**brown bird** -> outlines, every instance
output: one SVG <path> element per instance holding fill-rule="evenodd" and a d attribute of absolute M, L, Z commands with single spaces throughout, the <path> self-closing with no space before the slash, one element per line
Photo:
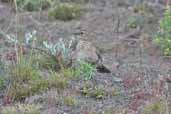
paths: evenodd
<path fill-rule="evenodd" d="M 97 71 L 101 73 L 111 73 L 111 71 L 104 66 L 103 63 L 103 59 L 100 53 L 100 51 L 98 51 L 98 50 L 91 42 L 87 41 L 80 40 L 80 42 L 79 40 L 76 46 L 76 49 L 74 50 L 73 59 L 74 60 L 78 61 L 81 60 L 85 61 L 92 64 L 96 66 Z"/>

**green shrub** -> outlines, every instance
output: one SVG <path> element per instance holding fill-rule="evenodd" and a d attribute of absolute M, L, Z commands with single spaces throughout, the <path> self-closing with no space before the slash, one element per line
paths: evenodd
<path fill-rule="evenodd" d="M 52 1 L 50 0 L 17 0 L 17 5 L 20 10 L 33 11 L 37 11 L 49 8 L 51 5 Z"/>
<path fill-rule="evenodd" d="M 26 60 L 23 60 L 21 61 L 10 68 L 10 72 L 9 70 L 12 80 L 13 80 L 13 79 L 18 82 L 22 82 L 30 80 L 36 80 L 40 78 L 39 71 L 32 66 L 33 65 L 28 65 L 29 63 L 28 64 Z"/>
<path fill-rule="evenodd" d="M 1 90 L 4 86 L 4 81 L 5 83 L 4 79 L 0 79 L 0 88 Z"/>
<path fill-rule="evenodd" d="M 64 75 L 61 75 L 53 71 L 50 72 L 49 81 L 50 87 L 56 87 L 54 88 L 64 89 L 68 87 L 68 79 L 64 77 L 62 76 Z"/>
<path fill-rule="evenodd" d="M 85 80 L 89 80 L 93 78 L 94 73 L 96 69 L 96 66 L 89 63 L 88 62 L 80 61 L 79 63 L 80 65 L 78 69 L 77 67 L 78 72 L 80 72 L 80 74 Z"/>
<path fill-rule="evenodd" d="M 146 8 L 144 4 L 137 4 L 134 8 L 134 12 L 137 13 L 145 13 L 146 12 Z"/>
<path fill-rule="evenodd" d="M 51 63 L 57 62 L 56 63 L 56 67 L 57 67 L 59 68 L 55 70 L 62 70 L 60 71 L 64 72 L 64 69 L 70 67 L 72 62 L 71 58 L 72 48 L 73 50 L 72 46 L 74 45 L 75 41 L 76 40 L 72 38 L 72 39 L 68 41 L 64 40 L 61 37 L 58 42 L 54 44 L 53 43 L 49 43 L 46 41 L 43 42 L 43 47 L 44 45 L 45 49 L 49 54 L 51 58 L 49 59 L 53 59 Z"/>
<path fill-rule="evenodd" d="M 64 104 L 68 106 L 75 106 L 77 103 L 76 99 L 72 97 L 68 96 L 66 97 L 64 97 L 63 101 L 64 99 Z"/>
<path fill-rule="evenodd" d="M 32 94 L 32 91 L 31 90 L 33 85 L 30 83 L 34 83 L 33 82 L 41 79 L 41 77 L 39 72 L 40 71 L 35 68 L 34 68 L 32 63 L 28 60 L 22 56 L 20 59 L 20 61 L 13 65 L 9 67 L 8 72 L 10 73 L 8 73 L 9 75 L 8 80 L 10 80 L 10 85 L 12 85 L 8 88 L 8 92 L 7 94 L 15 99 L 16 99 L 20 100 L 19 99 L 23 98 Z"/>
<path fill-rule="evenodd" d="M 51 56 L 47 55 L 43 54 L 45 55 L 40 55 L 39 59 L 37 60 L 39 63 L 39 67 L 42 69 L 49 69 L 54 70 L 54 71 L 58 69 L 58 65 L 56 59 L 53 59 Z"/>
<path fill-rule="evenodd" d="M 100 87 L 95 87 L 91 94 L 91 96 L 97 99 L 101 99 L 104 98 L 105 94 L 106 93 L 104 89 Z"/>
<path fill-rule="evenodd" d="M 97 99 L 102 99 L 106 96 L 107 92 L 104 90 L 105 89 L 99 86 L 95 86 L 94 88 L 94 86 L 87 83 L 86 82 L 84 86 L 81 90 L 81 93 L 87 97 L 91 97 Z"/>
<path fill-rule="evenodd" d="M 81 6 L 77 4 L 71 3 L 60 3 L 59 5 L 54 8 L 50 11 L 49 12 L 49 17 L 51 17 L 55 19 L 66 21 L 68 21 L 74 19 L 75 19 L 81 16 Z"/>
<path fill-rule="evenodd" d="M 69 79 L 80 79 L 81 74 L 80 70 L 76 69 L 78 68 L 73 68 L 72 67 L 64 69 L 64 73 L 63 71 L 64 78 L 65 77 Z"/>
<path fill-rule="evenodd" d="M 0 59 L 0 90 L 4 88 L 5 84 L 5 77 L 6 71 L 5 66 L 3 62 L 2 63 Z"/>
<path fill-rule="evenodd" d="M 41 80 L 36 80 L 31 82 L 30 85 L 30 94 L 33 95 L 35 94 L 33 93 L 36 93 L 48 90 L 50 86 L 49 85 L 49 81 L 46 79 L 39 79 Z"/>
<path fill-rule="evenodd" d="M 163 53 L 163 55 L 168 56 L 170 56 L 171 54 L 171 10 L 169 6 L 168 6 L 165 11 L 164 16 L 160 21 L 160 24 L 158 33 L 155 35 L 154 39 L 154 43 L 158 46 L 159 46 Z"/>
<path fill-rule="evenodd" d="M 37 79 L 28 79 L 24 81 L 20 80 L 22 79 L 16 80 L 14 79 L 12 82 L 11 86 L 8 91 L 8 96 L 10 96 L 16 100 L 20 100 L 21 99 L 35 94 L 43 91 L 47 91 L 48 89 L 53 87 L 62 90 L 68 87 L 68 79 L 57 73 L 53 71 L 51 71 L 49 76 L 47 78 L 43 78 L 41 77 Z"/>
<path fill-rule="evenodd" d="M 85 85 L 82 87 L 80 92 L 82 92 L 80 93 L 86 96 L 89 96 L 91 91 L 92 90 L 93 90 L 94 85 L 91 85 L 93 84 L 89 82 L 91 81 L 87 81 L 83 84 Z"/>

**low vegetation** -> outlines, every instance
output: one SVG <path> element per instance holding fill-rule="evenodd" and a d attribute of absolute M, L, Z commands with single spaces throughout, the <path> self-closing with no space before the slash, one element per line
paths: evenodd
<path fill-rule="evenodd" d="M 95 87 L 91 93 L 91 96 L 97 99 L 103 99 L 106 95 L 106 91 L 101 87 L 97 87 L 99 86 Z"/>
<path fill-rule="evenodd" d="M 163 55 L 168 56 L 170 56 L 171 54 L 171 10 L 169 6 L 168 6 L 165 11 L 164 16 L 160 21 L 159 31 L 158 32 L 155 36 L 154 41 L 156 45 L 160 48 L 163 54 Z"/>
<path fill-rule="evenodd" d="M 29 86 L 32 84 L 30 83 L 36 82 L 41 79 L 39 72 L 40 71 L 36 69 L 31 65 L 34 65 L 27 62 L 29 61 L 25 61 L 27 60 L 23 58 L 19 60 L 21 61 L 17 63 L 13 66 L 10 66 L 9 69 L 9 73 L 10 87 L 8 87 L 8 92 L 7 94 L 15 99 L 21 99 L 23 97 L 29 96 L 31 91 L 30 90 L 34 88 Z M 38 84 L 37 82 L 36 84 Z"/>
<path fill-rule="evenodd" d="M 79 73 L 80 71 L 80 73 L 83 78 L 83 79 L 88 80 L 92 79 L 94 74 L 96 70 L 96 66 L 84 61 L 79 61 L 79 68 L 77 69 Z"/>
<path fill-rule="evenodd" d="M 75 98 L 68 96 L 64 97 L 63 101 L 64 99 L 64 104 L 68 106 L 75 106 L 77 104 L 77 100 Z"/>
<path fill-rule="evenodd" d="M 46 9 L 51 7 L 51 5 L 53 1 L 51 0 L 17 0 L 17 5 L 20 11 L 21 10 L 31 11 L 29 12 L 34 11 L 38 11 Z"/>
<path fill-rule="evenodd" d="M 64 76 L 52 71 L 50 72 L 49 81 L 50 87 L 53 87 L 58 88 L 63 90 L 64 89 L 68 87 L 68 78 L 65 78 Z"/>
<path fill-rule="evenodd" d="M 72 20 L 80 17 L 81 15 L 82 10 L 81 12 L 81 6 L 79 4 L 71 3 L 62 3 L 60 4 L 59 4 L 55 7 L 50 10 L 49 13 L 49 17 L 51 17 L 55 19 L 66 21 Z"/>
<path fill-rule="evenodd" d="M 94 86 L 94 87 L 88 83 L 85 83 L 84 87 L 82 88 L 80 92 L 87 97 L 91 97 L 99 100 L 105 98 L 106 94 L 107 96 L 107 91 L 105 91 L 103 87 L 98 86 Z"/>

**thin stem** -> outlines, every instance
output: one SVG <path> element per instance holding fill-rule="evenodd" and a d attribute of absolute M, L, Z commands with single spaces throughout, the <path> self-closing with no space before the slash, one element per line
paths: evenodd
<path fill-rule="evenodd" d="M 118 58 L 119 54 L 119 50 L 118 52 L 119 46 L 119 36 L 120 22 L 120 17 L 118 15 L 117 25 L 116 29 L 117 39 L 116 48 L 115 57 Z"/>
<path fill-rule="evenodd" d="M 18 26 L 19 22 L 18 13 L 18 9 L 17 2 L 18 1 L 14 0 L 14 4 L 16 13 L 16 37 L 17 39 L 15 40 L 18 40 Z M 18 49 L 16 41 L 15 43 L 15 49 L 16 53 L 17 61 L 20 61 L 18 53 Z"/>

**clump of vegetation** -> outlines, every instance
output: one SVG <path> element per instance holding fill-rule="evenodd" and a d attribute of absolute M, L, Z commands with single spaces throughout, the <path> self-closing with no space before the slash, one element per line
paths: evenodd
<path fill-rule="evenodd" d="M 63 76 L 64 74 L 64 77 L 72 79 L 76 79 L 80 78 L 80 71 L 78 69 L 74 68 L 70 67 L 72 68 L 68 68 L 64 69 Z"/>
<path fill-rule="evenodd" d="M 22 71 L 19 76 L 18 74 L 16 79 L 14 76 L 16 77 L 16 75 L 13 75 L 10 76 L 11 84 L 9 85 L 11 85 L 8 90 L 8 96 L 11 96 L 13 99 L 18 100 L 22 99 L 28 96 L 33 95 L 36 93 L 42 92 L 43 91 L 47 91 L 48 89 L 53 87 L 62 90 L 68 87 L 68 78 L 64 77 L 64 76 L 59 74 L 59 73 L 52 71 L 50 73 L 48 77 L 47 78 L 43 78 L 37 71 L 38 70 L 34 70 L 34 73 L 32 73 L 33 71 L 33 69 L 29 70 L 27 70 L 28 72 L 24 73 L 23 75 Z M 16 67 L 16 69 L 19 69 L 20 67 Z M 29 76 L 30 72 L 32 75 L 30 75 Z M 26 67 L 21 67 L 23 68 L 25 68 Z"/>
<path fill-rule="evenodd" d="M 49 17 L 51 17 L 55 19 L 66 21 L 68 21 L 74 19 L 75 19 L 81 16 L 81 6 L 77 4 L 73 3 L 61 3 L 59 4 L 54 8 L 50 11 L 49 12 Z"/>
<path fill-rule="evenodd" d="M 31 104 L 33 105 L 27 104 L 16 104 L 15 106 L 11 106 L 1 107 L 0 110 L 1 108 L 0 113 L 5 114 L 41 114 L 40 107 L 40 106 L 35 105 Z"/>
<path fill-rule="evenodd" d="M 28 84 L 29 89 L 26 89 L 30 91 L 30 94 L 28 95 L 35 95 L 33 94 L 37 93 L 48 90 L 50 86 L 49 85 L 49 81 L 45 79 L 39 79 L 41 80 L 36 80 L 31 82 L 29 86 Z"/>
<path fill-rule="evenodd" d="M 50 72 L 49 81 L 50 87 L 53 87 L 57 88 L 64 89 L 68 87 L 68 79 L 64 77 L 64 76 L 57 73 L 53 71 Z"/>
<path fill-rule="evenodd" d="M 93 89 L 93 85 L 89 84 L 91 83 L 86 82 L 83 87 L 82 89 L 81 87 L 81 93 L 86 96 L 89 96 L 90 95 L 90 91 Z"/>
<path fill-rule="evenodd" d="M 94 73 L 96 70 L 96 66 L 89 63 L 88 62 L 80 61 L 79 64 L 79 68 L 77 69 L 80 73 L 80 74 L 85 80 L 89 80 L 93 78 Z"/>
<path fill-rule="evenodd" d="M 75 106 L 77 103 L 76 99 L 72 97 L 68 96 L 66 97 L 64 97 L 64 104 L 68 106 Z"/>
<path fill-rule="evenodd" d="M 101 99 L 104 98 L 106 92 L 105 91 L 102 87 L 95 87 L 91 93 L 91 96 L 97 99 Z"/>
<path fill-rule="evenodd" d="M 5 82 L 5 76 L 4 78 L 5 70 L 4 66 L 5 66 L 2 62 L 0 57 L 0 70 L 1 68 L 0 73 L 0 89 L 4 88 Z"/>
<path fill-rule="evenodd" d="M 81 93 L 86 96 L 89 97 L 91 97 L 97 99 L 102 99 L 106 96 L 106 92 L 102 87 L 98 86 L 92 87 L 92 85 L 89 85 L 87 82 L 84 87 L 81 89 Z"/>
<path fill-rule="evenodd" d="M 160 114 L 165 114 L 166 112 L 166 108 L 165 104 L 161 101 L 156 101 L 158 102 L 155 102 L 145 106 L 143 110 L 142 114 L 153 114 L 151 113 Z"/>
<path fill-rule="evenodd" d="M 0 70 L 1 68 L 0 73 L 0 89 L 2 89 L 4 87 L 5 79 L 3 75 L 4 75 L 4 65 L 1 61 L 1 57 L 0 60 Z"/>
<path fill-rule="evenodd" d="M 144 13 L 146 11 L 145 6 L 144 4 L 139 4 L 134 7 L 134 12 L 137 13 Z"/>
<path fill-rule="evenodd" d="M 5 80 L 4 79 L 0 77 L 0 88 L 1 90 L 4 86 L 4 85 Z"/>
<path fill-rule="evenodd" d="M 91 80 L 93 77 L 94 73 L 96 70 L 96 69 L 95 65 L 93 65 L 87 62 L 81 61 L 77 62 L 80 64 L 76 67 L 74 67 L 64 68 L 62 74 L 63 72 L 64 77 L 72 79 L 84 78 L 82 79 L 86 80 Z"/>
<path fill-rule="evenodd" d="M 157 33 L 154 38 L 154 43 L 158 46 L 159 46 L 163 53 L 163 55 L 168 56 L 170 56 L 171 54 L 171 10 L 169 6 L 168 5 L 165 11 L 164 16 L 160 21 L 159 31 Z"/>
<path fill-rule="evenodd" d="M 42 69 L 50 69 L 54 71 L 58 71 L 65 68 L 70 61 L 70 60 L 69 56 L 70 52 L 69 46 L 68 48 L 65 43 L 61 38 L 56 44 L 48 43 L 47 41 L 43 41 L 43 47 L 41 47 L 39 51 L 42 51 L 46 53 L 40 54 L 39 53 L 39 58 L 37 59 L 39 67 Z"/>
<path fill-rule="evenodd" d="M 56 63 L 58 66 L 60 70 L 64 71 L 64 69 L 71 66 L 72 65 L 70 65 L 72 61 L 71 58 L 72 46 L 74 43 L 74 39 L 72 39 L 68 42 L 64 41 L 63 39 L 59 39 L 59 41 L 55 44 L 49 43 L 46 41 L 43 42 L 44 47 L 45 47 L 49 54 L 52 60 L 53 58 L 53 61 L 56 61 Z"/>
<path fill-rule="evenodd" d="M 52 0 L 17 0 L 17 5 L 20 10 L 33 11 L 37 11 L 46 9 L 50 7 L 52 3 Z"/>
<path fill-rule="evenodd" d="M 25 96 L 29 96 L 31 91 L 29 91 L 33 88 L 29 86 L 32 84 L 30 83 L 34 83 L 33 82 L 41 79 L 40 75 L 39 70 L 38 70 L 32 66 L 34 65 L 28 62 L 30 61 L 28 61 L 23 57 L 21 57 L 19 62 L 18 62 L 13 66 L 9 67 L 9 73 L 10 87 L 8 88 L 8 92 L 7 94 L 15 99 L 19 99 L 25 97 Z"/>
<path fill-rule="evenodd" d="M 37 60 L 39 63 L 39 67 L 42 69 L 50 69 L 54 71 L 57 71 L 59 69 L 56 59 L 51 56 L 44 54 L 42 55 L 40 55 L 38 60 Z"/>
<path fill-rule="evenodd" d="M 39 72 L 35 67 L 34 69 L 32 62 L 31 64 L 27 62 L 30 62 L 28 61 L 23 57 L 22 57 L 19 62 L 10 68 L 10 72 L 9 70 L 11 76 L 13 77 L 10 77 L 19 82 L 25 82 L 27 80 L 36 80 L 40 78 Z"/>
<path fill-rule="evenodd" d="M 22 99 L 28 96 L 33 95 L 36 93 L 42 92 L 43 91 L 47 91 L 48 89 L 53 87 L 62 90 L 68 87 L 68 78 L 64 77 L 64 76 L 57 73 L 58 72 L 51 71 L 49 76 L 46 78 L 41 77 L 36 79 L 37 78 L 26 79 L 24 78 L 26 80 L 21 80 L 22 78 L 18 77 L 18 79 L 12 79 L 14 80 L 10 82 L 12 82 L 10 87 L 8 91 L 8 96 L 11 96 L 13 99 L 18 100 Z"/>

